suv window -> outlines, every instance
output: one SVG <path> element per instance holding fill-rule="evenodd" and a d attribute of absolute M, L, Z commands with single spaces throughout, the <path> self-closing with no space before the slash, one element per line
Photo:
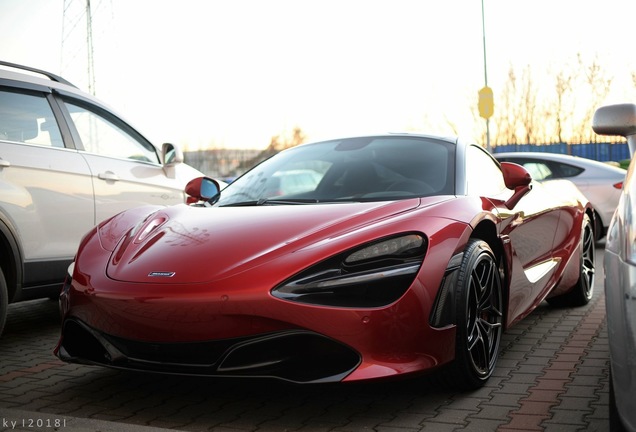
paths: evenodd
<path fill-rule="evenodd" d="M 159 164 L 159 158 L 154 148 L 136 139 L 124 130 L 113 123 L 104 117 L 83 107 L 67 102 L 65 102 L 74 124 L 80 136 L 84 150 L 104 156 L 148 162 Z"/>
<path fill-rule="evenodd" d="M 6 91 L 0 91 L 0 140 L 55 147 L 64 147 L 61 134 L 51 108 L 45 97 L 22 93 Z"/>

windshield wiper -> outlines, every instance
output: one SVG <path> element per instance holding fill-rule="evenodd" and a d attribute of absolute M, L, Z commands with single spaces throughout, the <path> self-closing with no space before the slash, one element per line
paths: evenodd
<path fill-rule="evenodd" d="M 304 204 L 319 203 L 320 201 L 316 199 L 311 199 L 307 198 L 301 199 L 272 199 L 265 198 L 258 200 L 257 205 L 271 205 L 269 204 L 278 205 L 293 205 Z"/>
<path fill-rule="evenodd" d="M 263 199 L 232 203 L 224 205 L 221 207 L 244 206 L 251 206 L 274 205 L 293 205 L 310 204 L 319 203 L 320 201 L 316 199 L 277 199 L 261 198 Z"/>

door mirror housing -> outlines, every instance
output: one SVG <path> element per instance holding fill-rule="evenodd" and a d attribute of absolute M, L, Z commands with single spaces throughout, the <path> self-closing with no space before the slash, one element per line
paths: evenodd
<path fill-rule="evenodd" d="M 195 204 L 202 201 L 206 202 L 217 198 L 220 194 L 220 189 L 219 185 L 215 180 L 208 177 L 198 177 L 190 180 L 186 186 L 185 191 L 187 195 L 186 204 Z"/>
<path fill-rule="evenodd" d="M 530 185 L 532 178 L 529 172 L 522 166 L 518 164 L 510 162 L 502 162 L 500 163 L 504 178 L 505 185 L 508 189 L 515 190 L 517 187 Z"/>
<path fill-rule="evenodd" d="M 503 204 L 509 209 L 513 209 L 520 200 L 524 196 L 532 189 L 532 178 L 530 174 L 523 166 L 509 162 L 502 162 L 500 163 L 503 174 L 506 187 L 514 191 L 513 195 Z"/>
<path fill-rule="evenodd" d="M 636 155 L 636 104 L 627 103 L 623 104 L 608 105 L 598 108 L 595 113 L 593 118 L 592 127 L 595 132 L 600 135 L 616 135 L 626 137 L 631 156 Z"/>
<path fill-rule="evenodd" d="M 162 160 L 164 166 L 173 166 L 184 162 L 184 156 L 182 151 L 179 147 L 174 144 L 170 143 L 164 143 L 162 146 Z"/>

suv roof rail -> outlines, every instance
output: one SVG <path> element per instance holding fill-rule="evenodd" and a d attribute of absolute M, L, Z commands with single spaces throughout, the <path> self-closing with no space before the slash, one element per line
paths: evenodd
<path fill-rule="evenodd" d="M 65 79 L 59 76 L 49 72 L 39 69 L 0 60 L 0 65 L 23 70 L 35 73 L 46 76 L 48 78 L 53 81 L 68 85 L 77 88 L 76 86 Z"/>

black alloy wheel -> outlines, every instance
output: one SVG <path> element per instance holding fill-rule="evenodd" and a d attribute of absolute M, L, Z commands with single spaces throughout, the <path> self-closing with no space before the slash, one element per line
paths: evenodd
<path fill-rule="evenodd" d="M 457 325 L 455 360 L 446 371 L 446 378 L 453 386 L 463 389 L 475 389 L 481 387 L 493 373 L 498 358 L 500 343 L 503 331 L 503 295 L 500 269 L 496 257 L 487 243 L 481 240 L 473 239 L 467 244 L 458 274 L 455 309 Z"/>
<path fill-rule="evenodd" d="M 581 238 L 581 246 L 582 252 L 580 277 L 577 286 L 581 292 L 581 300 L 580 305 L 587 304 L 591 299 L 593 295 L 593 291 L 595 276 L 595 237 L 591 222 L 588 216 L 585 214 L 583 225 L 583 232 Z"/>

